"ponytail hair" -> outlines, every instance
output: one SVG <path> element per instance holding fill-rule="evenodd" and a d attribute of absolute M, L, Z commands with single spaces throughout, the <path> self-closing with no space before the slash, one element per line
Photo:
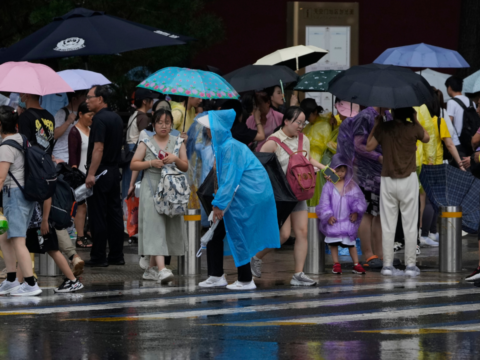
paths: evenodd
<path fill-rule="evenodd" d="M 282 124 L 277 128 L 273 131 L 275 132 L 281 129 L 285 126 L 285 121 L 296 121 L 300 114 L 305 112 L 300 107 L 296 106 L 290 106 L 286 111 L 283 117 Z"/>
<path fill-rule="evenodd" d="M 18 123 L 18 115 L 17 111 L 13 108 L 9 106 L 0 106 L 0 121 L 2 128 L 1 130 L 3 134 L 13 134 L 17 132 L 16 128 Z"/>

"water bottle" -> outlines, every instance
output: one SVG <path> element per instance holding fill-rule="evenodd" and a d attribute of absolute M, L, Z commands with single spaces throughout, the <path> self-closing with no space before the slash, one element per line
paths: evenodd
<path fill-rule="evenodd" d="M 8 231 L 8 221 L 6 217 L 4 216 L 2 211 L 0 211 L 0 236 Z"/>

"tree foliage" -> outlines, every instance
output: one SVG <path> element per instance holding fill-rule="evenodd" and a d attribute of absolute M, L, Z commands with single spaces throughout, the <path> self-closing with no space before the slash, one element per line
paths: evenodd
<path fill-rule="evenodd" d="M 131 85 L 123 75 L 131 69 L 138 66 L 145 66 L 152 72 L 168 66 L 188 66 L 195 53 L 223 40 L 224 36 L 224 25 L 220 18 L 208 12 L 204 7 L 213 0 L 145 0 L 138 1 L 130 0 L 0 0 L 0 48 L 9 46 L 41 28 L 51 22 L 54 17 L 63 15 L 78 6 L 93 10 L 104 11 L 109 14 L 171 32 L 193 37 L 197 40 L 185 45 L 152 48 L 127 52 L 120 55 L 91 56 L 88 60 L 88 69 L 101 73 L 127 91 Z M 77 68 L 84 68 L 84 59 L 74 57 L 66 59 L 55 59 L 42 62 L 58 70 Z"/>

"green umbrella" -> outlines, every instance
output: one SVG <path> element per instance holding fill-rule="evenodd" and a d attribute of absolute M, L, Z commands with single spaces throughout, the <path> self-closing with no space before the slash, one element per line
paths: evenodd
<path fill-rule="evenodd" d="M 319 71 L 310 72 L 302 76 L 295 87 L 294 90 L 309 92 L 327 92 L 329 83 L 334 77 L 344 71 L 336 70 L 325 70 Z"/>

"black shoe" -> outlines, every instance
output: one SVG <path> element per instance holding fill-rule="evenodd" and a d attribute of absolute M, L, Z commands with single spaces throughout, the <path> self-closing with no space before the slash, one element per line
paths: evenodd
<path fill-rule="evenodd" d="M 70 279 L 65 279 L 63 283 L 61 284 L 59 288 L 55 289 L 54 290 L 55 293 L 65 293 L 74 292 L 83 289 L 83 283 L 82 285 L 78 279 L 74 281 L 68 280 Z"/>
<path fill-rule="evenodd" d="M 90 259 L 90 260 L 85 261 L 85 266 L 90 267 L 108 267 L 109 265 L 109 263 L 105 261 L 103 262 L 94 261 Z"/>
<path fill-rule="evenodd" d="M 124 259 L 120 259 L 122 260 L 118 260 L 112 261 L 113 260 L 108 260 L 108 264 L 111 265 L 125 265 L 125 263 Z"/>

